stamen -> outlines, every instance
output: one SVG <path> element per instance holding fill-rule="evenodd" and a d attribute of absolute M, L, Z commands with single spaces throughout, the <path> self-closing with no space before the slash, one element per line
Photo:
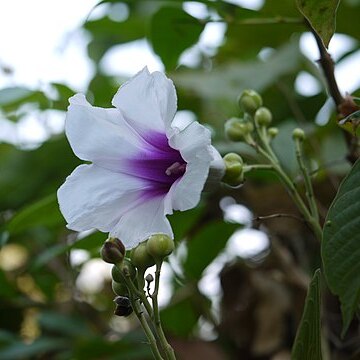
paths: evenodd
<path fill-rule="evenodd" d="M 184 173 L 186 168 L 186 164 L 182 164 L 178 162 L 176 162 L 174 163 L 166 169 L 165 174 L 169 176 L 174 175 L 182 174 Z"/>

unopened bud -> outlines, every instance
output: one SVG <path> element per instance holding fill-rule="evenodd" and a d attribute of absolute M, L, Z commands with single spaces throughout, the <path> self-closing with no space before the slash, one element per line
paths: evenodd
<path fill-rule="evenodd" d="M 124 284 L 124 278 L 125 276 L 130 277 L 133 281 L 136 277 L 136 270 L 134 266 L 129 259 L 125 258 L 122 263 L 118 266 L 113 266 L 112 271 L 112 278 L 115 282 Z"/>
<path fill-rule="evenodd" d="M 262 106 L 263 100 L 262 102 L 262 98 L 256 91 L 247 89 L 249 90 L 244 90 L 240 95 L 238 99 L 238 103 L 240 107 L 243 111 L 252 115 L 253 115 L 258 108 Z"/>
<path fill-rule="evenodd" d="M 171 239 L 168 235 L 164 234 L 154 234 L 147 240 L 146 247 L 148 253 L 156 260 L 161 260 L 165 257 L 171 254 L 174 249 L 175 245 L 173 239 Z"/>
<path fill-rule="evenodd" d="M 279 132 L 278 128 L 272 127 L 268 129 L 268 134 L 271 138 L 275 138 L 278 134 Z"/>
<path fill-rule="evenodd" d="M 293 131 L 292 136 L 294 140 L 296 140 L 303 141 L 305 138 L 305 132 L 300 128 L 295 128 Z"/>
<path fill-rule="evenodd" d="M 121 296 L 117 296 L 114 300 L 116 307 L 114 313 L 114 314 L 118 316 L 122 316 L 126 317 L 130 315 L 133 311 L 130 301 L 128 297 Z"/>
<path fill-rule="evenodd" d="M 115 238 L 108 238 L 104 243 L 102 247 L 100 252 L 102 259 L 106 262 L 114 264 L 119 264 L 124 258 L 125 252 L 125 248 L 123 244 L 119 239 Z"/>
<path fill-rule="evenodd" d="M 144 270 L 154 265 L 155 265 L 155 261 L 153 257 L 148 253 L 147 248 L 146 242 L 142 242 L 144 243 L 141 243 L 135 248 L 131 251 L 130 257 L 132 261 L 133 264 L 140 270 Z"/>
<path fill-rule="evenodd" d="M 112 288 L 113 292 L 117 295 L 124 296 L 124 295 L 128 295 L 128 291 L 127 287 L 123 284 L 115 281 L 113 279 L 112 284 Z"/>
<path fill-rule="evenodd" d="M 152 274 L 148 274 L 145 278 L 146 282 L 149 283 L 153 282 L 154 280 L 154 278 Z"/>
<path fill-rule="evenodd" d="M 257 109 L 255 113 L 254 118 L 255 121 L 258 126 L 269 126 L 272 120 L 272 114 L 268 108 L 264 107 L 261 107 Z"/>
<path fill-rule="evenodd" d="M 242 141 L 244 137 L 253 131 L 253 125 L 250 121 L 246 121 L 243 119 L 236 118 L 234 117 L 226 121 L 225 126 L 225 133 L 228 138 L 233 141 Z"/>
<path fill-rule="evenodd" d="M 244 179 L 243 170 L 243 162 L 242 157 L 235 153 L 229 153 L 225 155 L 223 159 L 225 164 L 225 174 L 222 180 L 224 182 L 232 186 L 236 186 L 241 184 L 242 183 Z"/>

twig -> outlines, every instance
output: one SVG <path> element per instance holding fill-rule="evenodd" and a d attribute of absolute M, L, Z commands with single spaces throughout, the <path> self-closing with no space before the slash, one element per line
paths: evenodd
<path fill-rule="evenodd" d="M 258 221 L 269 220 L 277 218 L 291 218 L 304 223 L 307 223 L 305 219 L 295 215 L 291 214 L 279 213 L 275 213 L 277 214 L 273 214 L 264 216 L 258 216 L 253 218 L 252 221 Z"/>
<path fill-rule="evenodd" d="M 359 110 L 359 106 L 354 101 L 352 97 L 348 95 L 343 97 L 339 89 L 334 72 L 334 63 L 321 38 L 307 20 L 306 22 L 316 41 L 320 54 L 320 58 L 318 61 L 323 71 L 327 83 L 327 87 L 330 94 L 336 105 L 338 115 L 342 118 L 346 117 L 358 110 Z M 356 136 L 352 136 L 348 131 L 344 131 L 344 133 L 349 152 L 347 158 L 351 163 L 355 163 L 359 156 L 359 147 Z"/>
<path fill-rule="evenodd" d="M 175 354 L 173 349 L 167 340 L 163 331 L 161 323 L 158 302 L 158 297 L 159 287 L 161 268 L 162 262 L 156 263 L 155 282 L 155 288 L 153 293 L 151 297 L 153 305 L 153 318 L 155 327 L 158 335 L 161 346 L 165 353 L 166 359 L 171 360 L 176 360 Z"/>

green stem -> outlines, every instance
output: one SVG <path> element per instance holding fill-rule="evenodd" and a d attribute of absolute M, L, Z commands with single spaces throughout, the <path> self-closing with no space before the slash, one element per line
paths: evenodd
<path fill-rule="evenodd" d="M 269 161 L 272 166 L 287 189 L 289 194 L 309 225 L 313 230 L 317 239 L 321 242 L 322 236 L 322 230 L 319 224 L 318 219 L 314 218 L 310 212 L 299 194 L 294 183 L 282 169 L 280 164 L 276 156 L 272 151 L 270 154 L 262 148 L 256 144 L 255 149 Z"/>
<path fill-rule="evenodd" d="M 157 345 L 156 340 L 147 322 L 140 304 L 138 299 L 134 299 L 132 295 L 130 300 L 134 311 L 139 320 L 142 327 L 149 341 L 150 346 L 155 359 L 158 360 L 164 360 L 159 351 Z"/>
<path fill-rule="evenodd" d="M 129 275 L 125 275 L 124 278 L 127 288 L 128 286 L 129 291 L 136 295 L 141 301 L 143 303 L 146 310 L 150 318 L 153 317 L 153 312 L 150 304 L 146 297 L 146 295 L 143 290 L 140 290 L 136 288 L 130 276 Z"/>
<path fill-rule="evenodd" d="M 270 145 L 266 127 L 264 126 L 258 127 L 255 121 L 254 120 L 256 130 L 261 141 L 265 149 L 265 150 L 275 162 L 279 164 L 277 157 L 273 151 Z"/>
<path fill-rule="evenodd" d="M 300 18 L 295 18 L 276 16 L 277 17 L 267 18 L 259 18 L 249 19 L 234 21 L 227 21 L 223 19 L 217 20 L 206 20 L 206 23 L 221 22 L 221 23 L 225 22 L 232 23 L 238 25 L 258 25 L 279 24 L 303 24 L 304 20 Z"/>
<path fill-rule="evenodd" d="M 306 191 L 306 195 L 312 215 L 316 220 L 317 221 L 319 221 L 319 216 L 318 209 L 316 203 L 312 184 L 310 176 L 308 171 L 305 165 L 302 154 L 303 154 L 302 149 L 302 144 L 300 140 L 299 139 L 295 139 L 296 156 L 301 171 L 303 175 L 305 186 Z"/>
<path fill-rule="evenodd" d="M 153 294 L 151 295 L 153 306 L 154 321 L 156 330 L 159 336 L 159 340 L 164 351 L 168 360 L 176 360 L 175 354 L 173 349 L 166 339 L 164 332 L 162 328 L 159 309 L 158 302 L 158 296 L 160 277 L 162 262 L 156 263 L 155 282 L 155 286 Z"/>
<path fill-rule="evenodd" d="M 244 172 L 248 172 L 254 170 L 274 170 L 273 166 L 272 165 L 264 164 L 257 164 L 253 165 L 246 165 L 244 168 Z"/>

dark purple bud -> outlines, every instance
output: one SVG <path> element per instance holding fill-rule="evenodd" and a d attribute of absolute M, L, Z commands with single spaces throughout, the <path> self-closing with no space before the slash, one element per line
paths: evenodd
<path fill-rule="evenodd" d="M 100 252 L 102 259 L 106 262 L 114 264 L 118 264 L 121 263 L 124 258 L 125 252 L 125 248 L 123 244 L 119 239 L 115 238 L 108 238 L 104 243 L 102 247 Z"/>

